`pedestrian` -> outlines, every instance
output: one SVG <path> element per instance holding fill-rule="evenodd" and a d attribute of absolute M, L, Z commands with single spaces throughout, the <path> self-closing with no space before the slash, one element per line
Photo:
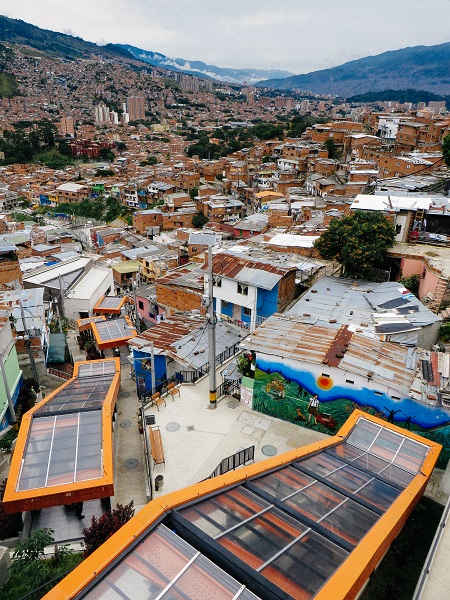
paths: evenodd
<path fill-rule="evenodd" d="M 314 394 L 309 400 L 308 405 L 308 411 L 309 415 L 308 420 L 308 424 L 310 423 L 311 419 L 312 416 L 315 424 L 317 424 L 317 420 L 316 416 L 318 412 L 319 406 L 319 401 L 318 394 Z"/>
<path fill-rule="evenodd" d="M 79 502 L 75 504 L 75 515 L 77 516 L 78 520 L 84 519 L 84 515 L 82 514 L 83 510 L 83 502 Z"/>
<path fill-rule="evenodd" d="M 426 232 L 427 222 L 426 218 L 424 218 L 422 222 L 422 231 L 425 232 Z"/>
<path fill-rule="evenodd" d="M 384 407 L 387 412 L 389 413 L 388 415 L 388 419 L 387 419 L 389 423 L 394 423 L 394 417 L 396 413 L 400 412 L 400 409 L 399 409 L 395 411 L 392 408 L 391 410 L 386 407 Z"/>

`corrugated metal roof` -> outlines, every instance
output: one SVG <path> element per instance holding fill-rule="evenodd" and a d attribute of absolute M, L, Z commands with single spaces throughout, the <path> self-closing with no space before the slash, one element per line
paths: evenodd
<path fill-rule="evenodd" d="M 411 366 L 411 359 L 407 348 L 395 344 L 374 339 L 349 331 L 345 333 L 342 328 L 332 324 L 326 326 L 303 323 L 302 318 L 277 314 L 268 319 L 249 336 L 245 340 L 246 347 L 257 352 L 314 364 L 329 364 L 343 370 L 379 381 L 408 396 L 415 374 L 415 364 Z M 345 352 L 339 351 L 342 341 L 345 341 Z M 336 360 L 331 364 L 330 355 L 336 356 Z"/>
<path fill-rule="evenodd" d="M 371 338 L 382 331 L 375 331 L 375 326 L 390 323 L 397 324 L 401 323 L 406 326 L 398 331 L 413 330 L 440 321 L 439 317 L 426 308 L 422 303 L 398 283 L 394 282 L 386 282 L 382 283 L 359 281 L 333 277 L 323 277 L 288 311 L 287 315 L 298 316 L 308 314 L 317 320 L 335 319 L 338 323 L 351 325 L 361 330 Z"/>
<path fill-rule="evenodd" d="M 245 284 L 252 285 L 263 289 L 270 290 L 279 282 L 282 277 L 282 275 L 244 266 L 234 278 L 235 280 Z"/>
<path fill-rule="evenodd" d="M 186 268 L 174 270 L 166 275 L 166 276 L 158 278 L 157 285 L 168 285 L 186 287 L 198 290 L 204 290 L 204 276 L 203 272 L 200 268 L 196 269 Z"/>
<path fill-rule="evenodd" d="M 289 266 L 284 267 L 266 262 L 252 260 L 243 256 L 237 256 L 225 253 L 218 253 L 213 258 L 213 270 L 214 274 L 246 284 L 256 286 L 265 289 L 272 289 L 281 278 L 289 272 L 295 269 L 295 267 Z M 205 264 L 202 268 L 205 270 L 208 268 Z"/>
<path fill-rule="evenodd" d="M 185 336 L 193 332 L 205 323 L 205 318 L 199 315 L 173 315 L 153 327 L 130 340 L 129 345 L 138 348 L 149 347 L 150 342 L 154 343 L 155 350 L 164 351 L 172 350 L 171 346 L 180 340 Z"/>

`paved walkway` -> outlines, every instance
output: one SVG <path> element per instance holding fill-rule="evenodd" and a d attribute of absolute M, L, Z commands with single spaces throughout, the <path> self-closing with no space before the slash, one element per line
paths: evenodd
<path fill-rule="evenodd" d="M 193 385 L 180 385 L 180 394 L 174 397 L 170 396 L 166 400 L 166 406 L 146 408 L 146 415 L 154 414 L 155 424 L 160 427 L 165 457 L 165 465 L 157 465 L 153 469 L 153 478 L 157 475 L 164 476 L 164 486 L 155 495 L 172 492 L 205 479 L 210 475 L 223 459 L 251 446 L 255 445 L 255 461 L 263 460 L 273 453 L 278 454 L 327 437 L 325 434 L 266 416 L 251 410 L 237 400 L 226 395 L 218 400 L 216 409 L 211 410 L 209 406 L 209 382 L 207 377 Z"/>
<path fill-rule="evenodd" d="M 148 499 L 146 484 L 144 457 L 143 436 L 139 431 L 138 418 L 140 411 L 140 402 L 137 397 L 135 381 L 129 376 L 130 364 L 122 356 L 121 361 L 121 385 L 116 405 L 117 409 L 116 418 L 114 426 L 115 436 L 115 493 L 111 501 L 113 508 L 117 504 L 127 504 L 133 499 L 136 511 L 147 503 Z"/>

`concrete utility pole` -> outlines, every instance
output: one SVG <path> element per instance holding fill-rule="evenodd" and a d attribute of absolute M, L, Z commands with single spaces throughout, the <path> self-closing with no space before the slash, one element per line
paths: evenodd
<path fill-rule="evenodd" d="M 138 312 L 138 308 L 136 294 L 137 288 L 140 284 L 140 262 L 138 265 L 138 271 L 136 280 L 132 282 L 133 293 L 134 299 L 135 321 L 135 326 L 138 334 L 139 332 L 140 334 L 140 320 Z"/>
<path fill-rule="evenodd" d="M 40 383 L 36 365 L 33 353 L 31 342 L 31 337 L 28 329 L 26 325 L 25 315 L 24 314 L 24 310 L 27 310 L 33 318 L 35 317 L 28 309 L 24 309 L 22 303 L 21 298 L 19 302 L 21 314 L 21 319 L 23 324 L 24 332 L 24 339 L 26 342 L 30 363 L 33 371 L 34 377 L 37 383 L 38 391 L 40 391 Z"/>
<path fill-rule="evenodd" d="M 155 390 L 156 386 L 155 362 L 154 353 L 154 345 L 153 341 L 150 342 L 151 354 L 151 387 L 152 391 Z"/>
<path fill-rule="evenodd" d="M 209 409 L 216 409 L 217 392 L 216 391 L 216 343 L 215 328 L 216 324 L 214 310 L 213 283 L 212 249 L 211 244 L 208 247 L 208 284 L 209 288 L 208 317 L 208 325 L 209 365 L 209 403 Z"/>

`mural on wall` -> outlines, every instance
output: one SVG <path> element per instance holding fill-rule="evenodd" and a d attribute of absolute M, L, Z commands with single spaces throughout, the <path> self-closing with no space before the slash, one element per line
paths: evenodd
<path fill-rule="evenodd" d="M 417 402 L 409 398 L 393 399 L 387 394 L 368 388 L 364 389 L 358 388 L 352 389 L 337 384 L 330 375 L 316 375 L 307 371 L 300 372 L 275 361 L 262 360 L 258 359 L 254 373 L 251 395 L 252 408 L 265 414 L 331 434 L 338 430 L 356 408 L 405 428 L 443 445 L 438 466 L 445 467 L 450 457 L 450 410 Z M 319 405 L 316 410 L 309 408 L 310 399 L 314 394 L 318 395 Z M 246 377 L 241 384 L 247 388 Z"/>

